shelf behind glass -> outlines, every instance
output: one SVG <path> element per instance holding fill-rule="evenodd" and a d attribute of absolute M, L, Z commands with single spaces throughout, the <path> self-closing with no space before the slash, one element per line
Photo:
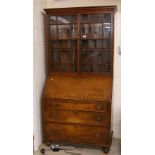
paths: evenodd
<path fill-rule="evenodd" d="M 75 56 L 77 52 L 74 48 L 74 50 L 72 49 L 73 50 L 63 49 L 52 49 L 51 52 L 51 59 L 52 67 L 53 71 L 71 72 L 75 72 L 77 67 L 76 66 L 76 56 Z"/>
<path fill-rule="evenodd" d="M 80 43 L 80 47 L 83 48 L 111 48 L 111 40 L 109 39 L 82 39 Z"/>
<path fill-rule="evenodd" d="M 102 50 L 81 50 L 80 55 L 80 71 L 83 72 L 110 72 L 110 68 L 111 56 L 111 50 L 109 49 L 106 49 Z"/>
<path fill-rule="evenodd" d="M 66 40 L 51 40 L 51 42 L 50 43 L 52 48 L 55 48 L 60 49 L 58 48 L 62 49 L 65 48 L 70 49 L 74 48 L 73 49 L 77 48 L 77 40 L 68 40 L 64 39 Z"/>
<path fill-rule="evenodd" d="M 50 18 L 50 22 L 51 26 L 53 24 L 64 24 L 77 23 L 77 16 L 75 15 L 71 15 L 73 16 L 50 16 L 49 20 Z"/>

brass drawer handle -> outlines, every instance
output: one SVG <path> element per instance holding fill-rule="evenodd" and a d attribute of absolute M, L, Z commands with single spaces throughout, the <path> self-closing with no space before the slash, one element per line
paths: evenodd
<path fill-rule="evenodd" d="M 98 132 L 96 135 L 96 138 L 99 138 L 100 136 L 100 134 Z"/>
<path fill-rule="evenodd" d="M 56 118 L 55 117 L 57 116 L 56 113 L 52 113 L 52 115 L 51 113 L 52 117 Z"/>
<path fill-rule="evenodd" d="M 101 104 L 97 104 L 96 107 L 96 109 L 100 110 L 102 107 L 102 105 Z"/>
<path fill-rule="evenodd" d="M 52 105 L 55 106 L 58 104 L 56 102 L 52 102 Z"/>
<path fill-rule="evenodd" d="M 98 118 L 97 116 L 97 121 L 101 121 L 103 118 L 99 116 Z"/>

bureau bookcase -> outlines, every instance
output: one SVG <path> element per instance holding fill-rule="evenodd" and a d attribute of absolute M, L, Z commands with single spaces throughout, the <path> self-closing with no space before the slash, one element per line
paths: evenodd
<path fill-rule="evenodd" d="M 106 6 L 102 7 L 86 7 L 68 8 L 48 9 L 44 9 L 45 15 L 45 22 L 46 36 L 45 34 L 47 77 L 43 93 L 42 101 L 43 123 L 43 139 L 46 144 L 51 143 L 83 144 L 103 147 L 104 152 L 108 154 L 112 139 L 111 116 L 112 89 L 113 75 L 113 64 L 114 42 L 114 15 L 116 8 L 115 6 Z"/>

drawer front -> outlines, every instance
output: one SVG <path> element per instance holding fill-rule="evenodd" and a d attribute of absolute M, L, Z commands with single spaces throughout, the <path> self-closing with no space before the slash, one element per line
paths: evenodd
<path fill-rule="evenodd" d="M 92 111 L 103 111 L 103 112 L 107 111 L 107 102 L 93 102 L 79 101 L 63 100 L 55 100 L 47 99 L 43 101 L 45 102 L 45 108 L 48 109 L 57 109 L 72 110 L 77 110 Z"/>
<path fill-rule="evenodd" d="M 102 112 L 87 112 L 75 111 L 59 110 L 49 110 L 45 112 L 45 121 L 48 122 L 54 122 L 69 123 L 73 123 L 92 125 L 99 126 L 110 125 L 110 115 L 106 114 L 108 113 Z"/>
<path fill-rule="evenodd" d="M 73 141 L 88 143 L 105 145 L 108 144 L 110 138 L 109 129 L 108 127 L 92 127 L 88 126 L 72 125 L 65 124 L 53 123 L 48 123 L 46 124 L 45 125 L 45 135 L 46 139 L 52 140 Z"/>

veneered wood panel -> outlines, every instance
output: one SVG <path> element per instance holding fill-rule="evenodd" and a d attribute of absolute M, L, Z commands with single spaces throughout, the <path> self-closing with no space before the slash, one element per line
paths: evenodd
<path fill-rule="evenodd" d="M 68 76 L 62 75 L 64 76 L 56 75 L 56 74 L 48 77 L 45 87 L 44 96 L 46 98 L 55 98 L 62 99 L 85 100 L 104 101 L 111 101 L 112 91 L 112 77 L 110 76 L 79 76 Z"/>
<path fill-rule="evenodd" d="M 97 126 L 101 126 L 110 125 L 110 117 L 108 113 L 104 112 L 84 112 L 78 111 L 56 110 L 46 110 L 45 115 L 45 121 L 48 122 L 52 122 L 69 123 L 90 125 L 93 126 L 91 125 Z"/>
<path fill-rule="evenodd" d="M 86 14 L 91 13 L 96 13 L 111 12 L 115 12 L 116 10 L 116 6 L 103 6 L 105 7 L 100 6 L 100 7 L 98 6 L 96 7 L 80 7 L 64 8 L 58 8 L 54 9 L 56 8 L 50 9 L 45 9 L 43 10 L 47 13 L 45 14 L 72 14 L 75 13 L 73 14 L 81 13 L 79 14 L 83 13 L 81 14 L 86 13 Z"/>
<path fill-rule="evenodd" d="M 92 127 L 91 126 L 91 131 L 89 126 L 87 126 L 66 124 L 54 123 L 46 123 L 45 126 L 45 131 L 46 135 L 44 136 L 48 137 L 48 139 L 53 141 L 58 139 L 59 141 L 61 138 L 61 141 L 66 140 L 76 141 L 85 142 L 92 144 L 95 143 L 95 144 L 108 145 L 109 143 L 109 137 L 110 139 L 109 133 L 110 135 L 109 128 L 107 127 Z"/>
<path fill-rule="evenodd" d="M 89 101 L 73 100 L 66 100 L 54 99 L 50 99 L 44 98 L 43 101 L 45 105 L 45 110 L 59 109 L 64 110 L 85 111 L 102 112 L 107 112 L 108 110 L 108 105 L 110 105 L 110 102 L 104 102 L 106 101 L 101 102 L 93 101 Z"/>

